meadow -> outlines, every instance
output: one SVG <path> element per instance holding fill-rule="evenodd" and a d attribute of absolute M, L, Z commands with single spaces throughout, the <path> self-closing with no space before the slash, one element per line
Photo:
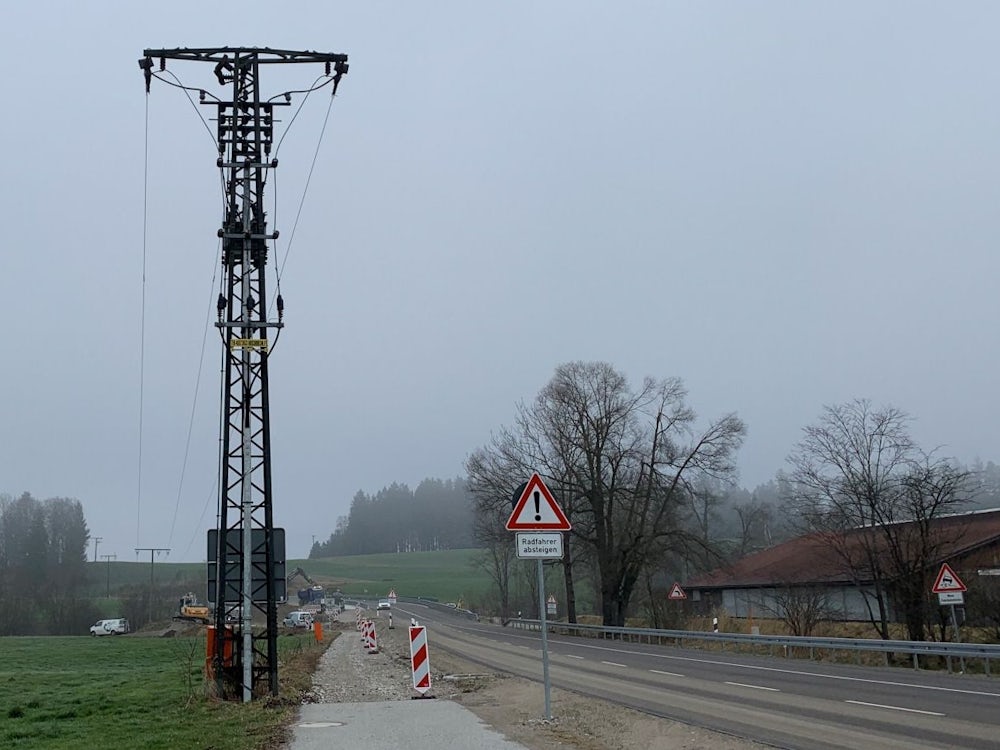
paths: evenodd
<path fill-rule="evenodd" d="M 323 646 L 307 635 L 282 636 L 279 641 L 281 697 L 244 704 L 207 700 L 202 681 L 205 647 L 204 637 L 157 638 L 136 636 L 74 637 L 9 637 L 1 640 L 4 659 L 0 664 L 0 748 L 71 750 L 121 745 L 156 750 L 211 747 L 215 750 L 261 750 L 274 746 L 284 733 Z"/>
<path fill-rule="evenodd" d="M 374 597 L 383 597 L 393 588 L 400 597 L 433 597 L 443 602 L 473 599 L 485 593 L 490 586 L 490 580 L 485 572 L 473 562 L 482 550 L 463 549 L 429 552 L 391 553 L 296 561 L 289 562 L 286 567 L 289 572 L 300 566 L 312 577 L 324 584 L 338 585 L 344 593 Z M 292 588 L 298 587 L 302 582 L 299 578 Z"/>
<path fill-rule="evenodd" d="M 393 588 L 399 596 L 432 597 L 444 602 L 474 599 L 484 594 L 490 588 L 490 580 L 485 572 L 473 562 L 482 550 L 463 549 L 428 552 L 390 553 L 318 559 L 299 559 L 286 561 L 286 573 L 290 574 L 301 567 L 309 576 L 325 587 L 338 588 L 350 595 L 377 597 L 384 596 Z M 128 585 L 148 586 L 150 578 L 149 559 L 136 562 L 124 561 L 88 563 L 88 568 L 92 582 L 90 594 L 96 598 L 104 597 L 106 585 L 113 595 L 120 587 Z M 156 586 L 174 584 L 178 595 L 189 589 L 204 594 L 205 563 L 180 563 L 156 560 L 153 571 Z M 309 584 L 297 577 L 289 586 L 289 593 L 292 598 L 296 590 Z M 115 606 L 110 606 L 105 616 L 115 616 Z"/>

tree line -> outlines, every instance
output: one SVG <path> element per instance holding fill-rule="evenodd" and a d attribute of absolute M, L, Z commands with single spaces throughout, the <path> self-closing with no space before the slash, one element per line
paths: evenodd
<path fill-rule="evenodd" d="M 85 632 L 98 616 L 96 608 L 86 596 L 87 585 L 86 558 L 90 535 L 79 500 L 65 498 L 37 499 L 26 492 L 16 499 L 0 494 L 0 635 L 45 634 L 69 634 Z"/>
<path fill-rule="evenodd" d="M 370 495 L 361 490 L 354 495 L 348 516 L 338 517 L 335 529 L 326 541 L 315 541 L 310 552 L 310 558 L 394 552 L 428 551 L 446 549 L 461 549 L 476 546 L 472 531 L 473 506 L 464 478 L 447 479 L 424 479 L 413 491 L 405 484 L 394 483 Z"/>

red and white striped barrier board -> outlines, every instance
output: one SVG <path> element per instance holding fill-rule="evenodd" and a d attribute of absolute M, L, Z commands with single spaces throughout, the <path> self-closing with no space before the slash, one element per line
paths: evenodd
<path fill-rule="evenodd" d="M 370 655 L 378 652 L 376 629 L 374 621 L 368 620 L 366 623 L 366 629 L 365 634 L 366 646 Z"/>
<path fill-rule="evenodd" d="M 429 690 L 431 686 L 430 665 L 427 644 L 426 628 L 422 626 L 412 626 L 409 628 L 410 648 L 413 685 L 415 690 L 422 694 Z"/>

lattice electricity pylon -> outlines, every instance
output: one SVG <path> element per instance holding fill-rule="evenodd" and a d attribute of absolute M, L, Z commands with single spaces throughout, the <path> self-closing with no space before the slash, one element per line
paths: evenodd
<path fill-rule="evenodd" d="M 285 587 L 283 531 L 273 527 L 268 382 L 269 330 L 282 328 L 283 304 L 280 294 L 276 298 L 277 321 L 267 320 L 269 307 L 265 273 L 269 243 L 277 238 L 278 231 L 268 233 L 264 200 L 267 174 L 278 166 L 271 156 L 275 125 L 274 108 L 290 105 L 291 95 L 262 100 L 258 77 L 261 64 L 322 63 L 333 92 L 348 69 L 347 55 L 262 48 L 223 47 L 219 48 L 146 50 L 139 63 L 145 74 L 147 94 L 155 72 L 153 59 L 158 58 L 161 72 L 169 59 L 213 63 L 218 85 L 231 88 L 231 95 L 224 100 L 199 89 L 201 103 L 216 108 L 218 160 L 226 191 L 223 221 L 218 235 L 222 242 L 222 264 L 226 274 L 224 293 L 219 293 L 217 322 L 227 354 L 223 377 L 222 453 L 217 527 L 209 542 L 209 601 L 215 604 L 215 632 L 210 657 L 218 694 L 250 700 L 253 695 L 278 693 L 277 644 L 277 589 Z M 253 630 L 254 611 L 265 627 Z"/>

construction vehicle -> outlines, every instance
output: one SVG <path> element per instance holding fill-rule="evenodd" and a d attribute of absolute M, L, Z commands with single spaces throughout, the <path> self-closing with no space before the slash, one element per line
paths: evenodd
<path fill-rule="evenodd" d="M 297 593 L 300 607 L 309 604 L 320 604 L 325 596 L 325 592 L 322 586 L 318 585 L 301 567 L 297 567 L 286 579 L 286 584 L 291 584 L 296 577 L 301 577 L 312 586 L 308 588 L 299 589 Z"/>
<path fill-rule="evenodd" d="M 301 577 L 307 582 L 312 585 L 316 585 L 316 583 L 301 567 L 297 567 L 292 573 L 287 576 L 286 581 L 287 584 L 291 584 L 296 577 Z"/>
<path fill-rule="evenodd" d="M 180 598 L 178 608 L 178 612 L 173 616 L 173 620 L 182 621 L 195 622 L 201 624 L 209 624 L 212 618 L 211 607 L 206 604 L 201 604 L 194 593 L 189 592 Z"/>

